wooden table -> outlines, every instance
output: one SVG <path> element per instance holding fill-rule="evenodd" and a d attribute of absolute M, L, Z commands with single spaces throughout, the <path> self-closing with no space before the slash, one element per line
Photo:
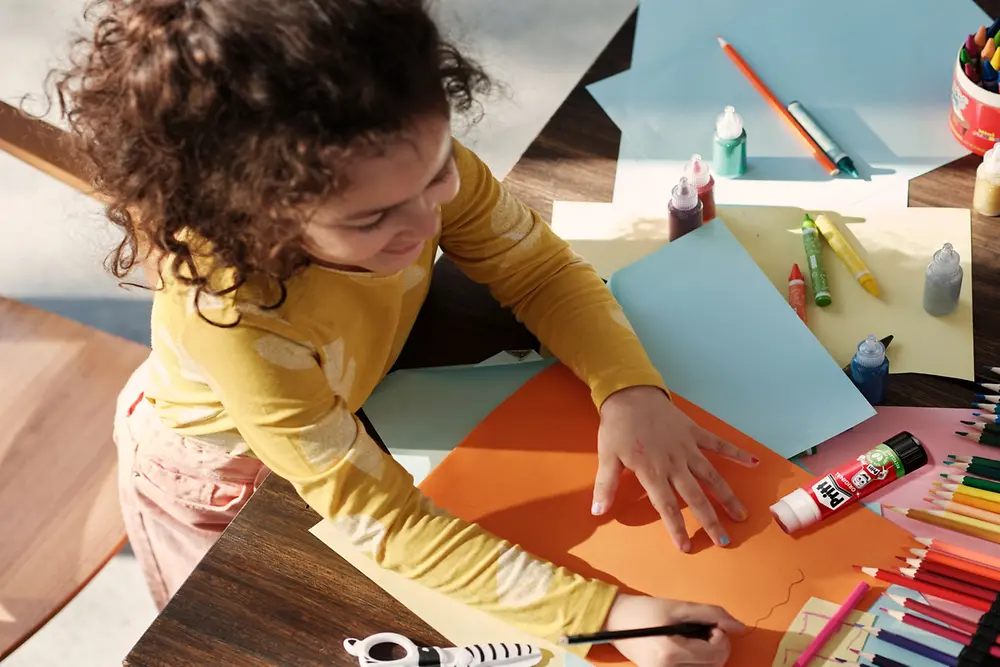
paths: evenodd
<path fill-rule="evenodd" d="M 343 637 L 360 637 L 392 629 L 427 644 L 448 645 L 444 639 L 307 532 L 320 518 L 299 499 L 290 485 L 272 475 L 260 489 L 124 661 L 131 667 L 180 667 L 210 664 L 221 667 L 335 665 L 357 665 L 341 648 Z M 628 68 L 635 26 L 634 14 L 606 49 L 505 181 L 520 198 L 548 217 L 555 200 L 611 201 L 619 141 L 618 130 L 583 87 Z M 973 215 L 976 362 L 1000 366 L 1000 287 L 1000 221 Z M 968 156 L 911 182 L 910 206 L 970 207 L 977 157 Z M 894 376 L 890 402 L 901 405 L 961 407 L 968 404 L 969 383 L 922 376 Z M 996 16 L 1000 2 L 979 2 Z"/>

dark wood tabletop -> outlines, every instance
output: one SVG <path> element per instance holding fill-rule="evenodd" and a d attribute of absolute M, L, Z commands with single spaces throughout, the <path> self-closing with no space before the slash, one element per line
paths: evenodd
<path fill-rule="evenodd" d="M 210 665 L 221 667 L 344 665 L 358 664 L 341 648 L 344 637 L 364 637 L 377 632 L 393 630 L 425 644 L 447 646 L 446 640 L 307 532 L 321 518 L 301 501 L 289 484 L 271 475 L 123 662 L 130 667 L 180 667 Z M 628 69 L 636 21 L 632 15 L 505 180 L 513 192 L 548 218 L 554 200 L 611 201 L 620 136 L 617 128 L 586 90 L 585 85 Z M 1000 220 L 973 215 L 975 358 L 977 363 L 1000 366 L 1000 276 Z M 970 208 L 978 157 L 968 156 L 910 182 L 909 205 Z M 889 403 L 900 405 L 963 407 L 968 404 L 970 384 L 956 380 L 915 375 L 894 376 Z M 1000 14 L 1000 0 L 978 2 L 993 16 Z"/>

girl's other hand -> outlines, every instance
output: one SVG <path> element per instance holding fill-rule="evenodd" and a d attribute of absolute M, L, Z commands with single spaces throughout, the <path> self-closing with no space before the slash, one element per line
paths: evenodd
<path fill-rule="evenodd" d="M 729 635 L 742 632 L 746 627 L 720 607 L 715 606 L 641 596 L 619 594 L 612 606 L 605 623 L 604 631 L 627 630 L 689 622 L 715 626 L 708 640 L 661 636 L 614 641 L 614 646 L 627 658 L 639 667 L 722 667 L 728 659 L 731 651 Z"/>
<path fill-rule="evenodd" d="M 621 390 L 608 397 L 602 405 L 598 442 L 599 464 L 595 482 L 593 513 L 599 515 L 607 511 L 614 499 L 623 469 L 627 468 L 635 473 L 678 548 L 686 553 L 691 547 L 678 500 L 678 495 L 685 501 L 702 527 L 717 545 L 727 546 L 730 539 L 699 482 L 703 483 L 734 520 L 741 521 L 747 518 L 746 510 L 722 476 L 705 456 L 704 451 L 716 452 L 747 466 L 756 466 L 758 460 L 742 450 L 699 427 L 672 402 L 663 391 L 655 387 L 640 386 Z"/>

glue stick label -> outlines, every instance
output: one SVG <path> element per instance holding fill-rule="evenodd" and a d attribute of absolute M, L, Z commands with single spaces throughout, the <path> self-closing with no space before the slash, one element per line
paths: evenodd
<path fill-rule="evenodd" d="M 883 443 L 875 448 L 846 463 L 828 474 L 813 481 L 806 489 L 817 505 L 823 518 L 881 488 L 904 475 L 905 471 L 901 460 L 894 450 Z"/>

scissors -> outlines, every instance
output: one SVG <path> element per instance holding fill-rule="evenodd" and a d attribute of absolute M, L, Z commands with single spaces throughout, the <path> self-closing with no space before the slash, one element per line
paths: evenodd
<path fill-rule="evenodd" d="M 541 649 L 532 645 L 516 643 L 499 643 L 477 644 L 460 647 L 419 647 L 409 639 L 397 633 L 387 632 L 372 635 L 363 640 L 349 638 L 344 641 L 345 651 L 358 658 L 361 667 L 376 665 L 380 667 L 463 667 L 503 665 L 510 667 L 530 667 L 539 663 L 543 657 Z M 402 658 L 384 660 L 373 657 L 370 653 L 374 647 L 387 644 L 395 644 L 406 652 Z"/>

